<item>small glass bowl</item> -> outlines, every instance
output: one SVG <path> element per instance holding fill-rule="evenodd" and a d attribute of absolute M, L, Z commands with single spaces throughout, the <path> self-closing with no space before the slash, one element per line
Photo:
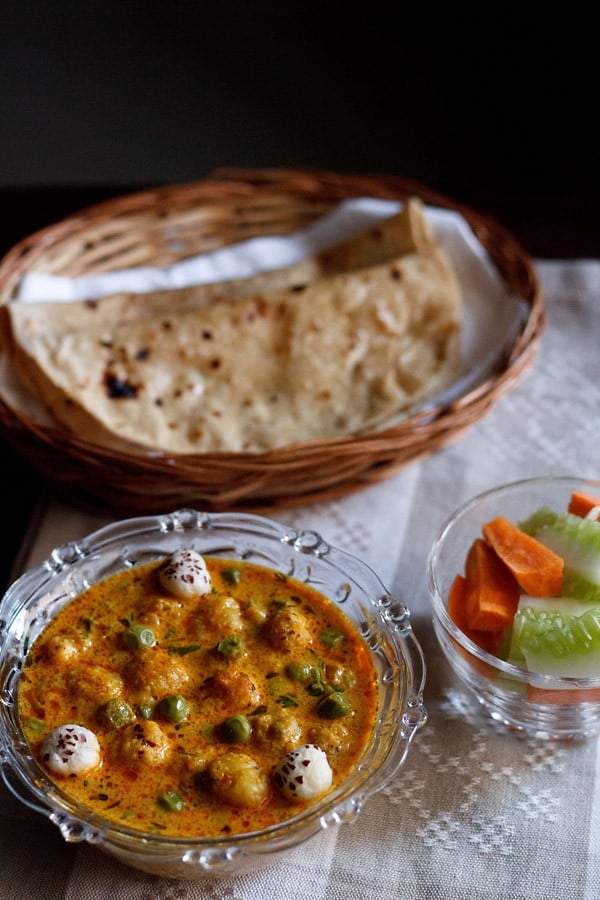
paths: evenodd
<path fill-rule="evenodd" d="M 600 482 L 567 476 L 530 478 L 500 486 L 476 496 L 457 509 L 443 525 L 431 548 L 427 565 L 427 580 L 432 602 L 434 627 L 439 644 L 450 666 L 459 679 L 487 709 L 493 719 L 545 739 L 572 739 L 587 738 L 600 732 L 600 672 L 597 678 L 571 678 L 540 675 L 501 660 L 477 646 L 454 624 L 447 611 L 447 598 L 453 580 L 457 574 L 463 574 L 468 549 L 475 538 L 482 536 L 481 529 L 484 523 L 502 514 L 516 525 L 544 505 L 558 512 L 566 512 L 571 494 L 576 488 L 600 496 Z"/>
<path fill-rule="evenodd" d="M 329 546 L 316 531 L 295 531 L 259 515 L 227 513 L 208 514 L 183 508 L 170 514 L 127 519 L 107 526 L 82 539 L 56 548 L 43 563 L 23 575 L 9 588 L 0 604 L 0 760 L 2 777 L 9 790 L 28 807 L 50 818 L 68 842 L 87 841 L 132 867 L 160 876 L 189 880 L 252 871 L 271 863 L 321 830 L 354 820 L 370 796 L 382 788 L 401 768 L 414 735 L 427 719 L 423 699 L 425 668 L 422 651 L 410 625 L 410 610 L 390 595 L 373 571 L 353 556 Z M 357 627 L 372 652 L 378 675 L 380 699 L 377 721 L 359 764 L 344 783 L 296 817 L 253 833 L 201 839 L 177 839 L 133 830 L 102 818 L 68 797 L 53 784 L 31 753 L 18 720 L 15 697 L 28 649 L 52 617 L 81 591 L 118 570 L 164 557 L 184 545 L 204 555 L 247 560 L 310 583 L 340 607 Z"/>

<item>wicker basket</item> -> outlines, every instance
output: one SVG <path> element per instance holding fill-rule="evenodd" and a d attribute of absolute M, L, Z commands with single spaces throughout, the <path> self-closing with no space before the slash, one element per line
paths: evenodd
<path fill-rule="evenodd" d="M 72 276 L 142 265 L 167 265 L 187 257 L 259 234 L 285 234 L 308 224 L 344 198 L 366 196 L 402 200 L 415 194 L 426 203 L 459 210 L 490 254 L 509 288 L 529 305 L 527 321 L 509 349 L 500 372 L 455 401 L 409 418 L 376 434 L 317 440 L 258 454 L 220 453 L 158 456 L 136 452 L 126 453 L 99 447 L 60 428 L 41 423 L 0 395 L 0 427 L 7 442 L 72 503 L 122 515 L 155 513 L 186 505 L 212 510 L 243 509 L 261 512 L 340 497 L 386 478 L 398 470 L 454 441 L 516 383 L 532 361 L 546 318 L 534 265 L 518 242 L 499 223 L 409 180 L 389 176 L 348 176 L 325 172 L 278 170 L 216 170 L 206 181 L 139 192 L 100 203 L 34 234 L 13 247 L 0 263 L 0 303 L 8 303 L 16 294 L 22 275 L 33 270 Z"/>

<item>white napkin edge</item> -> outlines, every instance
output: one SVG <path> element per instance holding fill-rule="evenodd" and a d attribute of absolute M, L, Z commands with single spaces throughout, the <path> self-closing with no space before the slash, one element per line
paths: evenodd
<path fill-rule="evenodd" d="M 54 301 L 65 302 L 97 298 L 117 293 L 144 293 L 155 290 L 174 289 L 232 279 L 249 277 L 259 272 L 293 265 L 305 257 L 349 238 L 402 210 L 403 203 L 373 198 L 356 198 L 340 202 L 332 211 L 304 228 L 285 236 L 260 236 L 183 260 L 166 267 L 138 267 L 71 277 L 33 271 L 26 273 L 21 280 L 17 297 L 20 302 Z M 458 249 L 456 237 L 462 242 L 463 250 L 475 254 L 486 269 L 491 283 L 499 280 L 482 246 L 476 239 L 463 217 L 453 211 L 425 206 L 425 213 L 443 245 L 454 242 L 454 252 Z"/>

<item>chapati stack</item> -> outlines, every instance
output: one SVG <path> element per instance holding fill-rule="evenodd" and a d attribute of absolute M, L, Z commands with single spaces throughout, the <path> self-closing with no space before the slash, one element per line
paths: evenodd
<path fill-rule="evenodd" d="M 460 361 L 461 299 L 456 274 L 426 221 L 421 200 L 409 199 L 402 211 L 365 232 L 287 268 L 269 271 L 244 279 L 145 294 L 119 294 L 90 301 L 11 303 L 2 308 L 2 333 L 14 373 L 58 424 L 102 446 L 133 447 L 179 454 L 222 452 L 255 453 L 305 441 L 372 430 L 435 396 L 456 379 Z"/>

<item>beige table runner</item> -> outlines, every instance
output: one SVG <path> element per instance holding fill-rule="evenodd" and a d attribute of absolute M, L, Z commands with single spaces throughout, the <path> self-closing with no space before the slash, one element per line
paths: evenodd
<path fill-rule="evenodd" d="M 65 844 L 54 824 L 28 810 L 0 787 L 0 900 L 94 900 L 111 897 L 126 900 L 199 900 L 213 897 L 234 900 L 365 900 L 378 897 L 423 900 L 593 900 L 600 898 L 600 741 L 552 743 L 519 735 L 490 720 L 454 681 L 438 649 L 430 622 L 424 565 L 435 531 L 453 508 L 472 495 L 501 482 L 543 474 L 570 474 L 600 478 L 600 261 L 538 261 L 549 319 L 537 360 L 523 381 L 452 447 L 355 496 L 278 515 L 280 521 L 320 531 L 329 542 L 362 557 L 411 609 L 414 628 L 425 650 L 428 669 L 426 697 L 429 721 L 416 737 L 406 763 L 395 779 L 367 804 L 355 823 L 325 831 L 261 874 L 200 882 L 164 880 L 124 867 L 90 845 Z M 51 502 L 42 503 L 18 564 L 25 567 L 42 560 L 55 545 L 92 531 L 106 520 Z"/>

